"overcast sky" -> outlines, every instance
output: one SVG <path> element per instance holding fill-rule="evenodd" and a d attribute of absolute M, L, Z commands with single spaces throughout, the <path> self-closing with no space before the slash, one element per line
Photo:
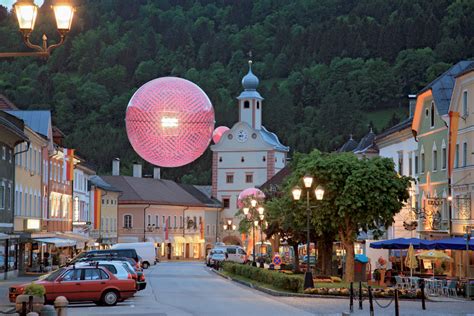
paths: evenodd
<path fill-rule="evenodd" d="M 0 0 L 0 5 L 6 6 L 6 7 L 10 9 L 11 7 L 17 0 Z M 40 7 L 43 2 L 43 0 L 34 0 L 35 3 Z"/>

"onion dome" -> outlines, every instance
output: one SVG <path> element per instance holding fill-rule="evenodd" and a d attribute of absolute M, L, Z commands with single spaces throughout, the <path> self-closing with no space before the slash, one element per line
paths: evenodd
<path fill-rule="evenodd" d="M 259 82 L 259 81 L 258 77 L 253 74 L 252 69 L 252 62 L 253 61 L 249 60 L 249 69 L 248 74 L 243 77 L 242 81 L 242 85 L 245 90 L 256 90 L 258 86 Z"/>

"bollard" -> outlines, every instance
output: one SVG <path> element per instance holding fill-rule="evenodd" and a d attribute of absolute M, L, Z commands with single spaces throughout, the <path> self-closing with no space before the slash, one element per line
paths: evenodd
<path fill-rule="evenodd" d="M 425 299 L 425 283 L 423 279 L 421 279 L 420 282 L 421 299 L 422 301 L 422 309 L 425 310 L 426 310 Z"/>
<path fill-rule="evenodd" d="M 374 316 L 374 309 L 373 302 L 372 291 L 371 286 L 368 286 L 369 305 L 370 316 Z"/>
<path fill-rule="evenodd" d="M 362 297 L 362 282 L 359 282 L 359 309 L 362 310 L 363 310 L 363 306 L 362 302 L 363 304 Z"/>
<path fill-rule="evenodd" d="M 28 313 L 33 311 L 33 296 L 31 295 L 29 295 L 28 300 L 28 311 L 27 311 Z"/>
<path fill-rule="evenodd" d="M 59 296 L 55 299 L 54 303 L 57 313 L 58 316 L 67 316 L 67 307 L 69 302 L 68 301 L 64 296 Z"/>
<path fill-rule="evenodd" d="M 21 309 L 20 314 L 21 316 L 25 316 L 27 313 L 27 302 L 24 301 L 23 300 Z"/>
<path fill-rule="evenodd" d="M 395 316 L 399 316 L 399 308 L 398 293 L 398 289 L 395 289 Z"/>
<path fill-rule="evenodd" d="M 353 310 L 353 298 L 354 294 L 353 289 L 353 282 L 351 282 L 350 285 L 350 311 L 352 314 Z"/>

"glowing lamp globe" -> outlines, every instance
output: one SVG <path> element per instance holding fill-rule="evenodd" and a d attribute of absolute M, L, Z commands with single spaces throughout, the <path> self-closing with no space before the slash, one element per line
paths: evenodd
<path fill-rule="evenodd" d="M 177 167 L 185 165 L 195 160 L 203 154 L 210 142 L 214 127 L 214 109 L 207 95 L 196 84 L 184 79 L 173 77 L 163 77 L 148 82 L 139 88 L 132 97 L 128 105 L 126 113 L 126 128 L 129 141 L 136 152 L 144 159 L 154 165 L 165 167 Z"/>
<path fill-rule="evenodd" d="M 237 204 L 238 208 L 242 208 L 245 206 L 250 206 L 248 205 L 244 205 L 247 200 L 254 199 L 260 202 L 265 199 L 265 194 L 260 190 L 256 188 L 248 188 L 240 192 L 238 197 Z"/>
<path fill-rule="evenodd" d="M 212 139 L 215 144 L 217 144 L 220 140 L 222 136 L 225 132 L 229 130 L 229 128 L 225 126 L 218 126 L 214 131 L 212 135 Z"/>

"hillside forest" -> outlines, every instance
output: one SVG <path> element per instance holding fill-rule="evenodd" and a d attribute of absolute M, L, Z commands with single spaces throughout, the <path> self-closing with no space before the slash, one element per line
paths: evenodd
<path fill-rule="evenodd" d="M 22 109 L 52 109 L 54 123 L 66 134 L 66 145 L 75 149 L 102 173 L 110 173 L 112 158 L 120 157 L 124 173 L 131 173 L 131 161 L 140 160 L 131 147 L 126 136 L 124 120 L 127 103 L 136 89 L 151 79 L 164 76 L 179 76 L 197 83 L 210 97 L 216 112 L 216 125 L 232 126 L 238 118 L 236 97 L 242 89 L 240 81 L 247 71 L 248 52 L 252 52 L 255 73 L 261 80 L 259 91 L 263 97 L 264 125 L 277 134 L 283 143 L 290 146 L 292 152 L 310 152 L 313 148 L 332 152 L 353 134 L 359 140 L 372 126 L 377 133 L 408 116 L 408 94 L 414 94 L 457 61 L 474 56 L 474 1 L 464 0 L 291 0 L 76 0 L 77 9 L 72 29 L 64 46 L 57 49 L 48 60 L 25 58 L 0 60 L 0 92 Z M 200 159 L 185 167 L 162 170 L 163 177 L 201 185 L 210 182 L 211 155 L 209 149 Z M 0 51 L 25 51 L 14 14 L 0 5 Z M 39 43 L 41 34 L 46 33 L 52 42 L 58 41 L 50 0 L 46 0 L 40 10 L 32 40 Z M 151 165 L 145 165 L 145 173 L 151 173 Z"/>

